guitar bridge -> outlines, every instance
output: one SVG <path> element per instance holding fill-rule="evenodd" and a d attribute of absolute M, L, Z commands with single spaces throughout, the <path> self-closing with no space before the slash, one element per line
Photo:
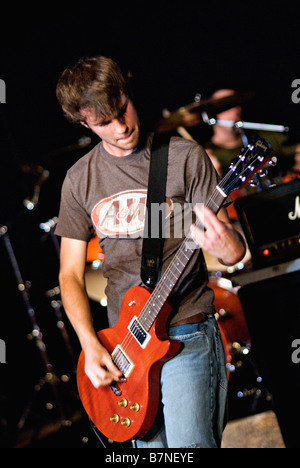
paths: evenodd
<path fill-rule="evenodd" d="M 132 371 L 134 367 L 134 365 L 129 358 L 120 345 L 117 345 L 115 349 L 113 351 L 111 355 L 113 361 L 116 366 L 122 371 L 123 375 L 127 378 L 130 374 Z"/>

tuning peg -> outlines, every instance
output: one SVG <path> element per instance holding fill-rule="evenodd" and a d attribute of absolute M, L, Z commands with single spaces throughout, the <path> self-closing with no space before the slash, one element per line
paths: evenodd
<path fill-rule="evenodd" d="M 277 165 L 278 160 L 276 156 L 274 156 L 268 161 L 268 165 L 273 167 Z"/>

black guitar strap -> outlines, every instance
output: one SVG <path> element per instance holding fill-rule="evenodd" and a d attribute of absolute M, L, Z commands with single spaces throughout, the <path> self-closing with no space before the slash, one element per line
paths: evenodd
<path fill-rule="evenodd" d="M 151 154 L 148 187 L 144 234 L 141 267 L 141 278 L 144 284 L 149 288 L 153 289 L 156 285 L 159 278 L 162 262 L 162 255 L 164 240 L 164 228 L 166 212 L 165 205 L 165 199 L 168 161 L 168 155 L 169 143 L 162 143 L 160 136 L 154 135 Z"/>

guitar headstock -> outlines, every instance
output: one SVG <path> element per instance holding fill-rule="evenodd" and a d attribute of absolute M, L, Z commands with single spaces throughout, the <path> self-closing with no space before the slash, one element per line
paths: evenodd
<path fill-rule="evenodd" d="M 231 162 L 229 169 L 219 185 L 223 192 L 228 195 L 233 191 L 239 189 L 258 171 L 268 162 L 273 154 L 272 147 L 268 141 L 260 137 L 255 137 L 250 142 L 241 152 L 239 156 Z"/>

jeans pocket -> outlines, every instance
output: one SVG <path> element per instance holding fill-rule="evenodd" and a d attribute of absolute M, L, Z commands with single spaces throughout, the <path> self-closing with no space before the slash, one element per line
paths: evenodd
<path fill-rule="evenodd" d="M 170 339 L 182 341 L 183 342 L 192 340 L 206 334 L 207 324 L 206 326 L 206 321 L 202 322 L 193 324 L 188 324 L 180 325 L 173 327 L 169 330 L 169 335 Z"/>

